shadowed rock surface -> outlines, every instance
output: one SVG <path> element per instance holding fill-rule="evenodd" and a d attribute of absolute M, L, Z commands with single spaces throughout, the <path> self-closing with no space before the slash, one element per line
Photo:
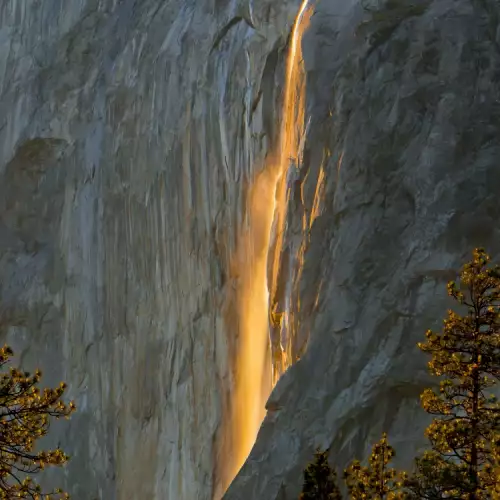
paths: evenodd
<path fill-rule="evenodd" d="M 247 183 L 276 144 L 286 43 L 299 1 L 51 0 L 30 3 L 5 0 L 0 5 L 0 339 L 11 344 L 26 369 L 41 366 L 47 385 L 65 379 L 80 411 L 67 423 L 54 427 L 54 438 L 74 457 L 64 472 L 49 472 L 47 480 L 64 485 L 75 499 L 220 499 L 224 460 L 230 460 L 231 443 L 225 439 L 223 421 L 229 406 L 237 318 L 227 305 L 237 276 L 228 264 L 243 217 Z M 425 361 L 414 346 L 428 327 L 438 327 L 448 304 L 444 286 L 477 244 L 499 259 L 500 50 L 499 7 L 493 0 L 447 0 L 371 3 L 367 12 L 358 1 L 318 0 L 310 29 L 303 42 L 308 78 L 308 111 L 311 117 L 304 158 L 290 202 L 287 233 L 288 249 L 302 241 L 302 218 L 313 211 L 318 178 L 323 168 L 318 213 L 308 232 L 303 270 L 292 269 L 293 351 L 300 360 L 281 378 L 268 403 L 270 409 L 252 453 L 225 498 L 235 500 L 297 498 L 301 471 L 316 446 L 332 446 L 332 457 L 340 468 L 354 456 L 363 457 L 385 429 L 405 465 L 418 445 L 425 419 L 417 398 L 427 379 Z"/>

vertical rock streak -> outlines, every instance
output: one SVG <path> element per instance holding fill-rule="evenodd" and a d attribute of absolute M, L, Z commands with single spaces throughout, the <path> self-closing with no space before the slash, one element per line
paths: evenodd
<path fill-rule="evenodd" d="M 300 153 L 299 142 L 304 133 L 305 97 L 305 76 L 302 59 L 301 42 L 302 35 L 309 22 L 311 11 L 308 7 L 308 0 L 304 0 L 296 19 L 291 38 L 286 71 L 285 94 L 278 152 L 269 157 L 273 159 L 256 176 L 249 191 L 246 221 L 238 242 L 238 249 L 233 262 L 233 269 L 237 269 L 237 304 L 239 318 L 238 347 L 235 378 L 236 383 L 230 429 L 234 451 L 227 463 L 227 477 L 233 479 L 246 459 L 255 441 L 258 430 L 265 415 L 265 402 L 272 388 L 287 365 L 280 339 L 271 342 L 272 364 L 270 359 L 269 324 L 269 303 L 275 298 L 280 270 L 280 257 L 283 244 L 287 199 L 287 172 L 290 165 L 298 166 Z M 272 323 L 282 323 L 275 312 L 271 316 Z M 280 319 L 284 316 L 278 313 Z"/>

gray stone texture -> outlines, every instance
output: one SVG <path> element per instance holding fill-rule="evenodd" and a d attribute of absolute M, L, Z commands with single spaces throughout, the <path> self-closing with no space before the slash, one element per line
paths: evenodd
<path fill-rule="evenodd" d="M 274 80 L 298 2 L 260 1 L 254 5 L 230 0 L 55 0 L 29 1 L 5 0 L 0 2 L 0 320 L 2 339 L 11 344 L 25 369 L 41 366 L 47 385 L 66 380 L 79 409 L 71 421 L 53 427 L 52 444 L 60 443 L 73 458 L 65 471 L 48 472 L 44 477 L 66 487 L 76 499 L 207 499 L 221 495 L 220 474 L 225 459 L 223 416 L 227 406 L 232 373 L 231 340 L 236 327 L 223 309 L 232 284 L 228 263 L 241 222 L 244 194 L 252 171 L 260 165 L 274 129 L 279 95 Z M 256 102 L 261 87 L 266 95 Z"/>
<path fill-rule="evenodd" d="M 141 499 L 218 500 L 222 492 L 224 462 L 231 458 L 224 425 L 230 403 L 237 319 L 228 305 L 236 278 L 229 263 L 244 216 L 245 195 L 250 179 L 276 145 L 286 42 L 299 2 L 280 0 L 5 0 L 0 3 L 0 339 L 11 344 L 24 368 L 42 367 L 47 385 L 65 379 L 80 411 L 70 421 L 55 425 L 52 436 L 74 457 L 66 469 L 49 473 L 46 479 L 65 486 L 76 500 L 120 500 Z M 311 118 L 299 179 L 303 182 L 304 204 L 294 190 L 288 216 L 287 241 L 307 240 L 303 270 L 292 269 L 293 351 L 300 360 L 285 373 L 268 400 L 269 410 L 252 453 L 225 497 L 229 500 L 296 499 L 300 486 L 302 469 L 316 446 L 331 447 L 333 460 L 340 469 L 354 456 L 363 457 L 385 429 L 405 466 L 420 445 L 425 416 L 419 408 L 418 394 L 428 381 L 424 361 L 415 345 L 428 327 L 438 327 L 448 304 L 444 286 L 476 245 L 484 245 L 494 258 L 500 258 L 499 230 L 500 148 L 500 9 L 495 0 L 364 1 L 318 0 L 310 29 L 303 41 L 307 72 L 308 112 Z M 325 176 L 319 212 L 306 236 L 300 232 L 304 210 L 310 217 L 321 167 Z"/>

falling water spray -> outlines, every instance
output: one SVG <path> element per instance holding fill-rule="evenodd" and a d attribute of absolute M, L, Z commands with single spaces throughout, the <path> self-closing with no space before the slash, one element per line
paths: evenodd
<path fill-rule="evenodd" d="M 285 222 L 287 199 L 287 172 L 290 164 L 299 164 L 299 144 L 304 132 L 305 100 L 305 73 L 302 60 L 301 39 L 310 19 L 311 10 L 308 6 L 308 0 L 304 0 L 297 16 L 291 38 L 286 70 L 285 93 L 279 143 L 279 149 L 261 172 L 256 175 L 249 192 L 246 223 L 240 235 L 234 262 L 239 274 L 237 292 L 239 324 L 239 341 L 236 366 L 236 384 L 230 422 L 233 447 L 233 455 L 227 459 L 228 476 L 231 480 L 237 473 L 246 459 L 255 441 L 257 433 L 265 415 L 265 403 L 275 382 L 287 365 L 282 347 L 270 346 L 269 325 L 269 303 L 274 301 L 280 269 L 280 260 Z M 272 241 L 273 252 L 269 252 Z M 273 350 L 273 363 L 270 355 Z"/>

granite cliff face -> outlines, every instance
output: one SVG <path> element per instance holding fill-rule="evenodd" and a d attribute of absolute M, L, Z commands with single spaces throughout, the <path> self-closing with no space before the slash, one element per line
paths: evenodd
<path fill-rule="evenodd" d="M 275 106 L 282 54 L 299 2 L 238 2 L 234 1 L 92 0 L 25 2 L 9 0 L 0 3 L 0 317 L 3 339 L 12 344 L 27 369 L 39 364 L 49 384 L 65 379 L 80 410 L 70 424 L 57 426 L 54 436 L 74 458 L 66 470 L 66 486 L 77 499 L 183 498 L 204 499 L 221 496 L 226 446 L 222 421 L 227 409 L 232 373 L 231 341 L 236 320 L 224 306 L 235 277 L 230 274 L 229 258 L 243 217 L 244 195 L 253 171 L 259 167 L 275 131 Z"/>
<path fill-rule="evenodd" d="M 74 458 L 65 471 L 66 486 L 76 499 L 219 499 L 227 481 L 226 466 L 232 445 L 224 424 L 229 416 L 238 319 L 229 299 L 239 276 L 230 265 L 244 217 L 247 187 L 277 143 L 286 42 L 300 2 L 274 1 L 47 0 L 30 3 L 6 0 L 0 9 L 0 328 L 26 367 L 41 366 L 48 384 L 65 379 L 80 410 L 70 423 L 54 427 L 55 437 Z M 447 304 L 443 286 L 475 245 L 482 245 L 499 258 L 498 203 L 500 135 L 500 9 L 493 0 L 428 0 L 411 7 L 404 0 L 362 6 L 359 1 L 319 0 L 303 43 L 306 67 L 309 126 L 302 161 L 290 197 L 283 257 L 288 259 L 305 240 L 303 265 L 291 265 L 289 287 L 293 335 L 290 350 L 299 361 L 282 376 L 268 403 L 269 410 L 252 453 L 225 497 L 231 500 L 297 498 L 301 470 L 315 446 L 332 446 L 339 468 L 350 458 L 363 455 L 383 430 L 388 430 L 403 462 L 411 457 L 425 422 L 418 408 L 418 393 L 427 381 L 424 362 L 413 347 L 426 328 L 438 325 Z M 315 219 L 304 235 L 303 220 Z M 60 482 L 58 471 L 48 478 Z"/>

